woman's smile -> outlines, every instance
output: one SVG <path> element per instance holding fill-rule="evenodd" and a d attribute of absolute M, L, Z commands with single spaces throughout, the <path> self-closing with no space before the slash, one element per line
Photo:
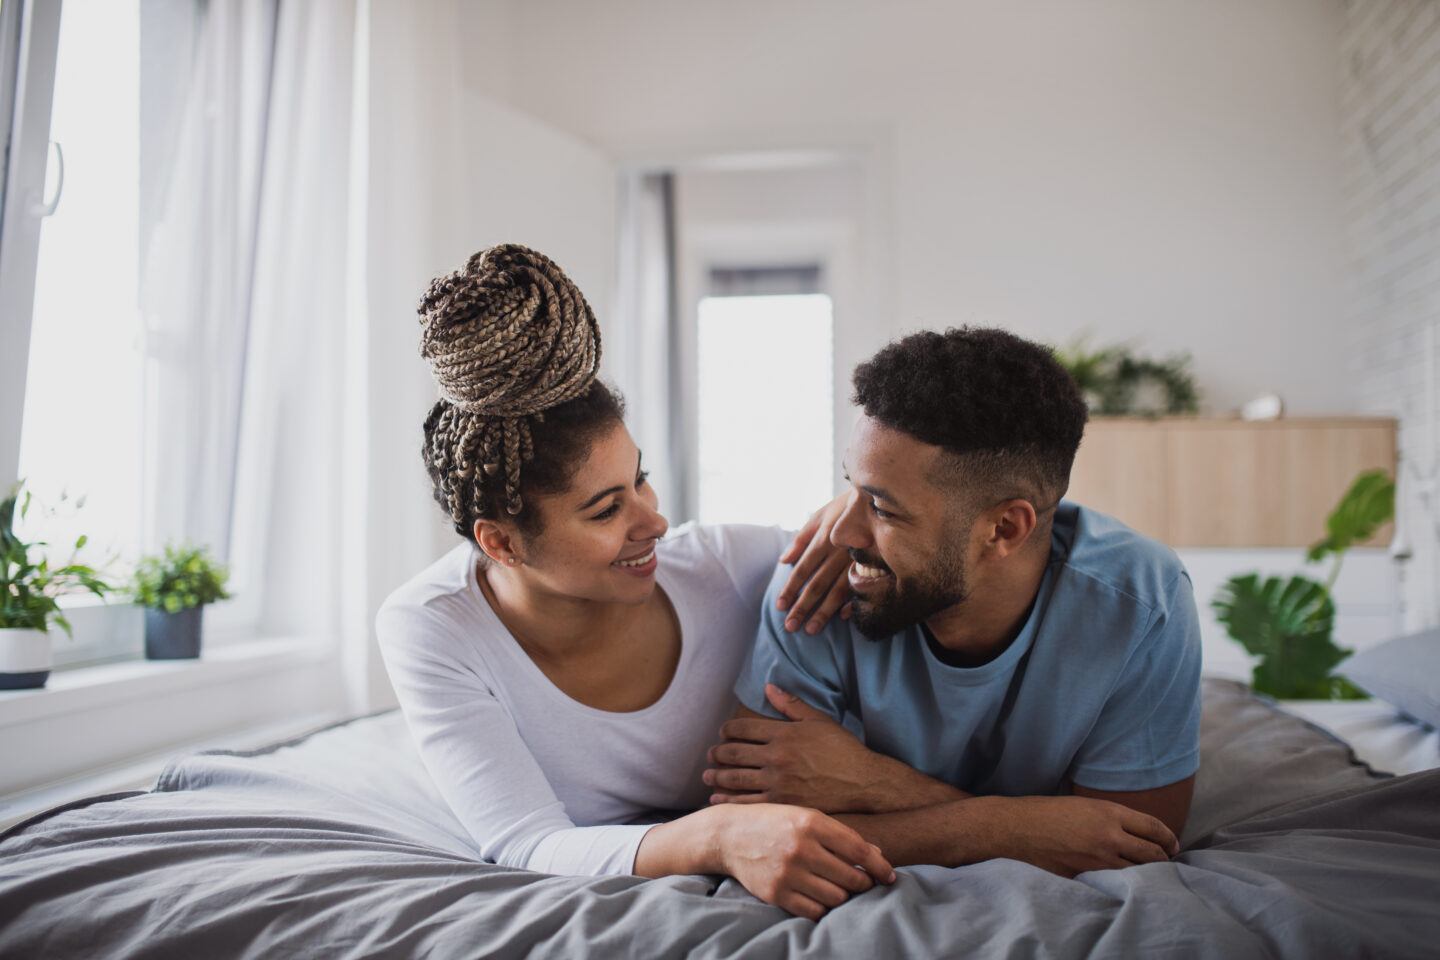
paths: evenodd
<path fill-rule="evenodd" d="M 629 559 L 613 561 L 611 565 L 624 573 L 641 578 L 652 576 L 659 565 L 654 542 L 644 553 Z"/>

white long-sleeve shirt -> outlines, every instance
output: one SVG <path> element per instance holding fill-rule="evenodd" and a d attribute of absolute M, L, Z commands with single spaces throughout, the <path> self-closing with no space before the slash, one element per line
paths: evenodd
<path fill-rule="evenodd" d="M 619 713 L 586 706 L 559 690 L 527 655 L 491 609 L 476 581 L 478 549 L 464 541 L 393 593 L 377 613 L 376 627 L 382 653 L 408 726 L 431 778 L 488 861 L 550 873 L 580 875 L 633 872 L 635 855 L 654 810 L 691 810 L 705 806 L 710 790 L 701 780 L 706 751 L 737 704 L 731 689 L 754 639 L 764 589 L 791 534 L 776 528 L 737 525 L 708 527 L 686 524 L 658 543 L 657 582 L 671 600 L 680 624 L 681 650 L 673 679 L 659 700 L 642 710 Z"/>

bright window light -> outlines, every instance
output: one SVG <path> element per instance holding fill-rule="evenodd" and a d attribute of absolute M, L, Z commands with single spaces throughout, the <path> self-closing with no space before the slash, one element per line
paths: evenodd
<path fill-rule="evenodd" d="M 143 386 L 138 299 L 139 139 L 139 0 L 66 0 L 62 12 L 50 136 L 64 151 L 64 188 L 56 213 L 42 222 L 20 453 L 20 475 L 39 503 L 57 507 L 61 491 L 86 498 L 83 508 L 40 523 L 34 506 L 26 523 L 17 524 L 26 535 L 49 541 L 52 553 L 63 557 L 80 533 L 88 534 L 96 549 L 84 553 L 95 561 L 111 550 L 134 552 L 140 533 Z M 52 149 L 47 190 L 53 196 L 59 167 Z"/>
<path fill-rule="evenodd" d="M 700 301 L 698 318 L 699 412 L 699 520 L 703 523 L 740 522 L 798 527 L 813 511 L 832 499 L 833 465 L 832 305 L 828 295 L 808 295 L 711 297 Z"/>

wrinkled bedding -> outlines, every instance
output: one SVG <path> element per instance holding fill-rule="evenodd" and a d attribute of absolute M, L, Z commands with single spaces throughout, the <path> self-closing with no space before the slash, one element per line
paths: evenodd
<path fill-rule="evenodd" d="M 902 867 L 897 883 L 854 898 L 814 924 L 760 903 L 729 878 L 698 876 L 660 879 L 552 877 L 478 862 L 474 845 L 431 787 L 397 713 L 365 718 L 259 752 L 198 754 L 173 762 L 151 792 L 96 799 L 20 824 L 0 839 L 0 957 L 723 956 L 936 956 L 1433 957 L 1440 938 L 1440 770 L 1393 778 L 1370 770 L 1340 741 L 1229 682 L 1206 681 L 1201 771 L 1184 850 L 1174 861 L 1063 879 L 1015 861 L 998 860 L 960 868 Z"/>

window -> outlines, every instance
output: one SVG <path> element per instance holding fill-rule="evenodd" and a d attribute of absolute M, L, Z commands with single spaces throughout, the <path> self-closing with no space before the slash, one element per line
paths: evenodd
<path fill-rule="evenodd" d="M 831 499 L 833 461 L 832 310 L 830 297 L 821 293 L 709 296 L 700 301 L 698 319 L 699 520 L 703 523 L 742 522 L 798 527 L 810 513 Z M 731 276 L 710 288 L 746 289 Z M 755 279 L 770 285 L 777 277 L 768 271 L 752 274 Z"/>
<path fill-rule="evenodd" d="M 43 528 L 37 529 L 38 510 L 17 526 L 22 536 L 67 548 L 83 532 L 95 546 L 93 556 L 117 552 L 132 556 L 140 548 L 142 365 L 138 303 L 139 254 L 140 62 L 138 0 L 66 0 L 63 6 L 56 62 L 45 195 L 56 200 L 54 211 L 41 222 L 36 269 L 18 473 L 37 500 L 56 505 L 63 490 L 84 499 L 83 509 L 46 517 Z"/>
<path fill-rule="evenodd" d="M 251 173 L 264 140 L 249 133 L 264 122 L 274 9 L 246 8 L 247 19 L 196 0 L 160 4 L 134 0 L 80 0 L 23 4 L 0 0 L 0 117 L 6 163 L 0 236 L 0 489 L 21 478 L 37 503 L 16 525 L 22 538 L 47 542 L 52 561 L 65 560 L 81 533 L 90 539 L 82 558 L 122 582 L 136 557 L 175 539 L 203 543 L 225 561 L 246 327 L 232 318 L 246 304 L 233 277 L 247 278 L 257 201 L 229 172 Z M 76 640 L 54 644 L 56 665 L 130 655 L 135 648 L 137 611 L 82 596 L 65 599 Z"/>

